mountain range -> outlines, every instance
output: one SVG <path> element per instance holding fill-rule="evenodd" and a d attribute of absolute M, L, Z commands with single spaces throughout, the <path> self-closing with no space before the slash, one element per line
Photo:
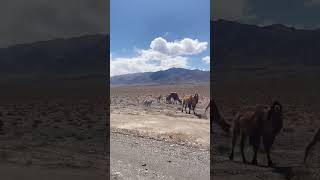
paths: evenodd
<path fill-rule="evenodd" d="M 265 26 L 260 26 L 240 23 L 232 21 L 222 20 L 211 21 L 211 62 L 218 66 L 274 66 L 310 66 L 315 67 L 320 65 L 320 29 L 309 30 L 292 28 L 279 24 Z M 5 48 L 0 48 L 0 72 L 1 78 L 12 77 L 33 77 L 40 78 L 48 76 L 55 76 L 74 78 L 107 77 L 106 71 L 109 53 L 109 35 L 97 34 L 95 35 L 86 35 L 79 37 L 54 39 L 52 40 L 16 45 Z M 155 83 L 196 82 L 206 81 L 209 77 L 207 72 L 175 68 L 164 71 L 141 73 L 111 77 L 111 84 L 125 84 L 144 83 L 150 84 Z"/>
<path fill-rule="evenodd" d="M 196 70 L 192 70 L 181 68 L 170 68 L 170 69 L 154 72 L 137 73 L 115 76 L 111 77 L 111 84 L 112 86 L 123 85 L 146 85 L 167 84 L 175 84 L 198 83 L 208 83 L 210 80 L 210 72 L 208 71 Z"/>
<path fill-rule="evenodd" d="M 214 62 L 218 65 L 265 65 L 288 66 L 294 65 L 315 66 L 320 66 L 320 29 L 309 30 L 303 29 L 298 29 L 279 24 L 275 24 L 266 26 L 261 26 L 246 24 L 242 24 L 237 22 L 222 20 L 215 21 L 211 21 L 211 55 Z"/>
<path fill-rule="evenodd" d="M 86 35 L 79 37 L 63 39 L 64 38 L 59 39 L 16 45 L 0 49 L 0 74 L 3 76 L 16 76 L 27 77 L 34 76 L 36 79 L 44 76 L 72 76 L 76 75 L 87 76 L 91 74 L 106 74 L 107 62 L 109 54 L 109 36 L 98 34 L 96 35 Z"/>

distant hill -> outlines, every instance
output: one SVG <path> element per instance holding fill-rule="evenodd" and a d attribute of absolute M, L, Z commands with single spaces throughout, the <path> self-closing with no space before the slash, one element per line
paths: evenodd
<path fill-rule="evenodd" d="M 301 65 L 306 66 L 320 66 L 320 30 L 302 30 L 289 27 L 279 24 L 261 27 L 256 25 L 242 24 L 237 22 L 222 20 L 218 20 L 216 21 L 211 21 L 211 25 L 212 29 L 211 34 L 211 56 L 216 65 L 245 65 L 243 66 L 252 65 L 259 65 L 286 66 L 290 65 L 299 66 Z"/>
<path fill-rule="evenodd" d="M 0 74 L 2 78 L 7 77 L 18 77 L 39 78 L 47 76 L 70 77 L 74 78 L 79 75 L 86 78 L 94 76 L 105 75 L 107 67 L 106 62 L 108 61 L 109 51 L 109 35 L 87 35 L 79 37 L 63 39 L 57 39 L 26 44 L 17 45 L 6 48 L 0 48 Z"/>
<path fill-rule="evenodd" d="M 192 70 L 180 68 L 172 68 L 170 69 L 161 71 L 140 73 L 130 74 L 115 76 L 111 77 L 111 85 L 115 86 L 118 85 L 151 85 L 156 84 L 154 85 L 161 84 L 174 84 L 195 83 L 208 83 L 210 80 L 210 71 Z"/>

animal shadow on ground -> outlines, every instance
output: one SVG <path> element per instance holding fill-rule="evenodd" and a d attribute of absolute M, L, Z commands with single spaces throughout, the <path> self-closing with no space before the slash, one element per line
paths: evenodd
<path fill-rule="evenodd" d="M 200 119 L 207 119 L 209 117 L 205 114 L 195 113 L 194 115 L 198 117 Z"/>

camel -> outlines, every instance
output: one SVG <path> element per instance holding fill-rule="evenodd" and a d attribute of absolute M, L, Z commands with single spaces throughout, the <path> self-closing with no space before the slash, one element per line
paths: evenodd
<path fill-rule="evenodd" d="M 157 97 L 157 101 L 159 104 L 162 98 L 162 95 L 161 95 Z"/>
<path fill-rule="evenodd" d="M 306 162 L 307 157 L 311 149 L 316 143 L 320 141 L 320 127 L 314 136 L 312 140 L 308 145 L 306 148 L 304 158 L 304 162 Z"/>
<path fill-rule="evenodd" d="M 184 108 L 186 113 L 187 113 L 186 107 L 187 108 L 188 106 L 189 110 L 189 114 L 190 114 L 190 110 L 192 109 L 194 113 L 195 114 L 196 114 L 195 112 L 195 108 L 198 102 L 199 96 L 197 93 L 194 95 L 185 96 L 183 99 L 182 108 L 182 113 Z"/>
<path fill-rule="evenodd" d="M 171 96 L 169 95 L 167 96 L 166 97 L 166 103 L 171 103 Z"/>
<path fill-rule="evenodd" d="M 182 101 L 180 99 L 177 93 L 175 92 L 171 92 L 166 98 L 166 102 L 169 103 L 171 103 L 171 99 L 175 100 L 173 101 L 176 102 L 177 101 L 181 104 Z"/>
<path fill-rule="evenodd" d="M 229 155 L 230 160 L 233 160 L 234 154 L 234 148 L 237 140 L 237 136 L 241 134 L 241 139 L 240 146 L 242 157 L 243 162 L 246 163 L 244 152 L 245 141 L 248 136 L 249 138 L 249 142 L 253 147 L 254 153 L 252 161 L 252 164 L 257 165 L 257 153 L 259 148 L 261 136 L 263 141 L 265 151 L 267 155 L 268 163 L 268 167 L 273 166 L 273 163 L 270 157 L 270 153 L 271 147 L 274 141 L 276 136 L 281 130 L 283 125 L 282 110 L 282 105 L 278 101 L 274 101 L 271 107 L 260 105 L 251 108 L 249 107 L 243 110 L 236 114 L 234 121 L 234 125 L 232 143 L 232 150 L 230 156 Z"/>
<path fill-rule="evenodd" d="M 145 105 L 143 106 L 150 107 L 153 102 L 153 100 L 148 99 L 143 101 L 145 102 L 143 104 Z"/>

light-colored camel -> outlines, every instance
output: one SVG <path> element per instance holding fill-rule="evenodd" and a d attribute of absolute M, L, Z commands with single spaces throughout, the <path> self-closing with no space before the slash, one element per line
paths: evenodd
<path fill-rule="evenodd" d="M 182 113 L 184 108 L 186 113 L 187 113 L 186 107 L 187 108 L 188 106 L 189 110 L 189 114 L 190 114 L 190 110 L 192 109 L 194 113 L 195 114 L 196 114 L 195 112 L 195 108 L 197 104 L 199 99 L 199 95 L 197 93 L 194 95 L 185 96 L 183 99 L 182 106 Z"/>

